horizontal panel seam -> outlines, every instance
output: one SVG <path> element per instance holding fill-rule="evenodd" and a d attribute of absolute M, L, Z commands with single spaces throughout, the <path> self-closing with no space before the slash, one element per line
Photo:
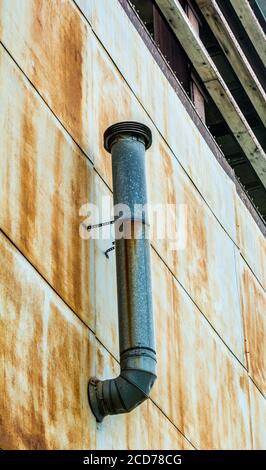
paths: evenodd
<path fill-rule="evenodd" d="M 93 168 L 109 190 L 113 191 L 103 177 L 96 168 L 94 163 L 78 143 L 64 126 L 60 120 L 50 107 L 43 97 L 19 65 L 10 53 L 1 40 L 0 42 L 1 46 L 2 46 L 8 55 L 18 68 L 26 79 L 34 89 L 38 96 L 41 100 L 47 107 L 54 117 L 71 139 L 84 156 L 89 162 Z M 179 164 L 191 183 L 206 205 L 208 209 L 214 217 L 216 221 L 236 247 L 239 248 L 238 244 L 234 240 L 226 230 L 205 199 L 193 181 L 187 173 L 164 138 L 159 131 L 155 125 L 158 132 L 166 144 L 174 158 Z M 141 105 L 145 112 L 147 114 L 146 110 Z"/>
<path fill-rule="evenodd" d="M 80 317 L 66 301 L 57 291 L 48 280 L 38 269 L 33 263 L 23 252 L 12 239 L 5 231 L 1 226 L 0 228 L 0 232 L 6 239 L 25 260 L 41 278 L 45 283 L 45 285 L 49 287 L 64 304 L 75 316 L 75 317 L 79 319 L 81 323 L 87 327 L 90 331 L 92 333 L 95 335 L 95 333 L 89 325 L 85 323 L 86 322 L 82 319 Z"/>
<path fill-rule="evenodd" d="M 149 398 L 150 400 L 157 408 L 165 417 L 175 428 L 186 440 L 196 451 L 197 449 L 197 448 L 187 436 L 180 430 L 176 424 L 172 422 L 172 421 L 167 415 L 154 400 L 150 397 Z"/>
<path fill-rule="evenodd" d="M 149 397 L 149 399 L 157 408 L 177 430 L 196 450 L 196 448 L 194 445 L 186 435 L 178 428 L 176 424 L 172 422 L 172 421 L 169 417 L 151 397 Z M 115 361 L 118 365 L 120 364 L 118 359 L 114 356 L 112 352 L 108 350 L 109 349 L 105 347 L 106 350 L 109 354 Z M 95 336 L 96 340 L 102 345 L 102 343 L 96 335 Z"/>
<path fill-rule="evenodd" d="M 173 156 L 173 157 L 178 163 L 191 183 L 206 205 L 218 223 L 227 235 L 232 241 L 237 247 L 237 242 L 236 242 L 227 231 L 223 224 L 200 191 L 175 154 L 175 153 L 160 131 L 150 115 L 144 107 L 137 96 L 128 83 L 108 52 L 105 48 L 93 29 L 92 32 L 114 65 L 116 69 L 120 74 L 131 92 L 145 113 L 151 121 L 162 139 Z M 72 135 L 52 109 L 40 92 L 35 86 L 31 80 L 24 71 L 9 51 L 5 44 L 0 39 L 0 44 L 14 63 L 18 68 L 29 83 L 57 121 L 72 140 L 78 148 L 94 167 L 94 162 L 81 146 L 78 142 Z M 90 25 L 88 21 L 89 27 Z"/>
<path fill-rule="evenodd" d="M 251 382 L 252 382 L 255 387 L 259 392 L 261 394 L 265 401 L 266 403 L 266 396 L 259 387 L 257 383 L 254 380 L 250 374 L 248 374 L 248 377 Z"/>
<path fill-rule="evenodd" d="M 49 282 L 46 278 L 28 258 L 24 254 L 12 239 L 8 236 L 4 230 L 0 226 L 0 231 L 9 242 L 21 255 L 32 267 L 36 273 L 40 276 L 45 283 L 60 299 L 64 303 L 86 328 L 94 335 L 106 350 L 111 354 L 113 358 L 117 361 L 117 359 L 113 353 L 107 348 L 97 336 L 95 331 L 86 323 L 84 321 L 72 308 L 66 301 Z M 226 347 L 233 356 L 244 369 L 248 374 L 248 370 L 230 348 L 217 331 L 213 326 L 206 316 L 201 310 L 190 295 L 186 290 L 158 252 L 152 245 L 152 248 L 167 269 L 178 283 L 182 289 L 190 299 L 202 315 L 209 325 Z"/>
<path fill-rule="evenodd" d="M 45 285 L 49 287 L 60 299 L 64 304 L 73 314 L 94 336 L 97 341 L 115 361 L 119 364 L 119 362 L 113 354 L 104 344 L 97 336 L 93 330 L 86 324 L 68 304 L 58 293 L 53 287 L 46 279 L 30 261 L 24 255 L 21 251 L 5 232 L 0 227 L 0 232 L 15 249 L 24 258 L 26 262 L 30 264 L 33 269 L 41 278 L 45 283 Z M 152 401 L 154 404 L 163 414 L 168 420 L 191 445 L 195 448 L 195 447 L 192 443 L 178 428 L 161 409 L 152 399 Z"/>
<path fill-rule="evenodd" d="M 93 166 L 94 169 L 101 179 L 105 182 L 103 178 L 97 170 L 95 169 L 94 164 L 73 137 L 64 126 L 60 120 L 50 107 L 36 88 L 9 52 L 5 45 L 0 41 L 3 47 L 8 54 L 22 73 L 27 79 L 36 92 L 65 131 L 70 136 L 73 141 L 81 151 L 82 153 L 89 161 Z M 181 164 L 156 126 L 155 126 L 158 132 L 166 143 L 168 147 L 186 174 L 197 191 L 201 196 L 215 218 L 229 237 L 238 248 L 238 246 L 230 236 L 212 210 L 194 183 L 186 172 Z M 160 256 L 155 248 L 153 247 L 156 252 L 170 271 L 177 281 L 185 291 L 216 333 L 224 343 L 231 353 L 236 357 L 231 350 L 213 327 L 204 314 L 190 296 L 186 290 L 178 280 L 164 260 Z M 30 263 L 36 270 L 46 282 L 60 298 L 82 322 L 94 333 L 88 325 L 84 322 L 81 319 L 72 309 L 66 302 L 51 285 L 34 266 Z M 252 269 L 249 264 L 240 251 L 240 255 L 244 260 L 257 280 L 264 292 L 266 291 L 263 286 Z M 140 103 L 145 112 L 153 123 L 153 121 L 141 103 Z M 139 101 L 134 92 L 131 90 L 135 97 Z M 24 255 L 20 250 L 19 250 L 22 255 L 30 262 Z M 241 362 L 237 359 L 239 363 L 246 369 Z M 115 63 L 114 65 L 119 71 L 121 73 Z M 124 79 L 130 89 L 131 89 L 126 80 Z M 85 18 L 89 25 L 90 25 L 87 18 Z M 101 46 L 106 50 L 103 45 Z M 108 55 L 109 57 L 108 51 L 106 51 Z M 84 16 L 82 12 L 80 13 Z M 97 37 L 98 41 L 100 39 Z M 111 57 L 112 62 L 114 62 Z"/>
<path fill-rule="evenodd" d="M 178 163 L 187 177 L 210 211 L 218 223 L 227 235 L 237 247 L 237 243 L 231 236 L 227 231 L 223 224 L 213 210 L 191 177 L 187 172 L 182 164 L 176 155 L 174 151 L 157 126 L 153 119 L 131 87 L 128 82 L 108 51 L 103 44 L 93 28 L 92 29 L 92 33 L 100 44 L 108 56 L 117 71 L 118 71 L 128 88 L 139 104 L 144 112 L 153 124 L 159 135 L 170 151 L 174 158 Z M 233 180 L 230 177 L 229 180 L 233 184 L 235 190 L 235 185 Z M 81 13 L 86 20 L 86 18 L 82 12 Z"/>
<path fill-rule="evenodd" d="M 246 266 L 247 266 L 262 289 L 265 294 L 266 294 L 266 289 L 262 284 L 260 280 L 257 276 L 248 262 L 244 256 L 244 254 L 240 251 L 242 250 L 239 250 L 239 254 L 241 257 Z"/>
<path fill-rule="evenodd" d="M 89 325 L 84 322 L 84 321 L 72 308 L 50 283 L 48 280 L 37 268 L 27 257 L 23 252 L 9 236 L 1 226 L 0 231 L 5 237 L 16 249 L 23 257 L 33 268 L 40 276 L 43 280 L 53 291 L 61 300 L 71 311 L 81 322 L 83 324 L 94 334 L 96 334 Z M 233 352 L 216 330 L 206 316 L 195 302 L 191 296 L 180 282 L 176 276 L 159 253 L 155 247 L 151 245 L 152 248 L 171 274 L 181 287 L 205 319 L 226 347 L 242 366 L 247 372 L 246 368 Z"/>
<path fill-rule="evenodd" d="M 27 80 L 38 96 L 38 97 L 41 101 L 48 109 L 61 127 L 64 132 L 68 135 L 76 146 L 93 167 L 94 163 L 92 159 L 87 154 L 64 125 L 56 114 L 39 91 L 35 86 L 31 80 L 26 74 L 24 71 L 9 51 L 3 42 L 0 39 L 0 44 L 9 57 L 16 66 L 20 71 L 25 79 Z"/>
<path fill-rule="evenodd" d="M 60 120 L 50 107 L 43 97 L 19 65 L 3 43 L 1 40 L 0 43 L 8 55 L 18 68 L 26 79 L 34 89 L 38 96 L 46 106 L 63 129 L 90 163 L 94 169 L 101 179 L 105 184 L 110 191 L 112 191 L 110 187 L 107 183 L 104 178 L 95 167 L 94 163 L 78 143 L 64 126 Z M 158 132 L 162 138 L 169 149 L 174 158 L 179 164 L 191 183 L 206 205 L 214 217 L 216 221 L 236 247 L 239 249 L 238 245 L 226 230 L 205 199 L 193 181 L 190 177 L 186 172 L 182 165 L 175 155 L 171 148 L 160 132 L 154 124 Z M 153 122 L 145 109 L 140 102 L 141 107 L 151 120 Z M 132 90 L 131 90 L 137 100 L 139 101 Z M 115 64 L 111 57 L 111 59 L 117 69 Z M 97 36 L 95 37 L 99 40 Z M 105 50 L 103 44 L 102 46 Z M 106 51 L 108 55 L 109 56 L 108 52 Z"/>
<path fill-rule="evenodd" d="M 173 277 L 178 283 L 179 285 L 189 298 L 195 306 L 199 312 L 206 321 L 213 331 L 218 337 L 226 347 L 227 349 L 233 356 L 244 369 L 247 373 L 248 371 L 247 369 L 241 361 L 231 349 L 225 341 L 214 327 L 210 321 L 193 299 L 186 289 L 176 276 L 171 269 L 166 263 L 157 250 L 153 245 L 152 248 L 156 254 L 160 259 Z"/>
<path fill-rule="evenodd" d="M 94 336 L 97 341 L 116 362 L 118 364 L 120 364 L 118 360 L 110 350 L 102 342 L 95 333 L 77 314 L 68 304 L 58 293 L 54 288 L 47 280 L 38 270 L 28 259 L 21 251 L 12 240 L 5 232 L 1 227 L 0 232 L 8 241 L 21 255 L 25 260 L 27 262 L 31 265 L 34 270 L 41 278 L 45 283 L 55 294 L 73 314 Z M 154 404 L 186 440 L 196 449 L 194 445 L 170 419 L 163 411 L 154 400 L 150 399 Z M 232 354 L 243 367 L 246 370 L 243 365 L 226 344 L 218 334 L 207 319 L 204 314 L 202 314 L 212 328 Z M 161 257 L 154 248 L 153 248 L 157 255 L 161 260 L 189 297 L 189 295 L 177 279 Z M 248 376 L 258 390 L 262 394 L 250 376 Z M 198 307 L 192 299 L 191 299 L 196 306 L 198 310 L 202 313 Z"/>

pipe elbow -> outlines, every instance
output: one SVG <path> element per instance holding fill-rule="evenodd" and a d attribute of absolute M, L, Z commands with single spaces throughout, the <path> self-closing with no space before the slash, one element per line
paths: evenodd
<path fill-rule="evenodd" d="M 102 381 L 95 378 L 91 378 L 89 384 L 89 399 L 91 408 L 98 422 L 101 422 L 105 416 L 110 415 L 126 413 L 130 412 L 148 398 L 151 390 L 156 379 L 156 371 L 155 373 L 156 362 L 155 353 L 149 350 L 149 356 L 142 352 L 138 351 L 138 355 L 131 355 L 126 359 L 121 361 L 121 373 L 117 378 Z"/>

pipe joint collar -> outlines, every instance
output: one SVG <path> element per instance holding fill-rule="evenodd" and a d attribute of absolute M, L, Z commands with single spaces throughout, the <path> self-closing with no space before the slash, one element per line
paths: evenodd
<path fill-rule="evenodd" d="M 152 142 L 152 137 L 151 130 L 144 124 L 132 121 L 124 121 L 126 122 L 121 122 L 114 124 L 107 129 L 104 134 L 104 147 L 110 154 L 111 148 L 116 139 L 120 136 L 123 138 L 126 136 L 138 138 L 143 141 L 145 146 L 146 150 L 151 146 Z"/>

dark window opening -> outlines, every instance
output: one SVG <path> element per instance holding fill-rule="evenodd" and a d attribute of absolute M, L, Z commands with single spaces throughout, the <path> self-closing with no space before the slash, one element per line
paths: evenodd
<path fill-rule="evenodd" d="M 183 49 L 169 25 L 165 18 L 162 14 L 158 7 L 154 3 L 153 8 L 153 16 L 154 36 L 154 40 L 169 63 L 171 68 L 177 77 L 179 81 L 185 90 L 187 94 L 190 94 L 190 64 L 186 54 Z"/>
<path fill-rule="evenodd" d="M 193 102 L 196 109 L 203 122 L 206 122 L 206 110 L 208 106 L 208 99 L 206 94 L 202 86 L 201 82 L 196 73 L 192 71 L 191 73 L 190 88 L 190 95 L 192 102 Z"/>
<path fill-rule="evenodd" d="M 152 0 L 130 0 L 144 24 L 179 81 L 187 94 L 190 98 L 203 121 L 205 121 L 205 96 L 199 78 L 195 81 L 195 72 L 185 52 L 156 3 Z M 194 29 L 199 33 L 199 19 L 191 3 L 186 0 L 178 0 L 181 5 L 188 15 Z"/>
<path fill-rule="evenodd" d="M 236 174 L 260 215 L 266 220 L 266 190 L 243 151 L 205 87 L 167 21 L 156 4 L 154 0 L 130 0 L 147 29 L 185 91 L 193 103 L 199 115 L 208 128 L 220 147 L 224 155 Z M 201 12 L 193 0 L 178 0 L 188 16 L 192 27 L 203 43 L 253 131 L 263 148 L 266 149 L 266 139 L 264 127 L 226 57 Z M 224 3 L 219 0 L 219 4 Z"/>

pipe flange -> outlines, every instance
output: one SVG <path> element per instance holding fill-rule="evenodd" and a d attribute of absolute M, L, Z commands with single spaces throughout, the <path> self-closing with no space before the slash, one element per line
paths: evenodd
<path fill-rule="evenodd" d="M 127 135 L 131 135 L 139 138 L 144 141 L 146 150 L 151 146 L 152 142 L 152 134 L 150 129 L 144 124 L 132 121 L 126 121 L 124 122 L 117 123 L 107 128 L 104 134 L 104 147 L 110 154 L 112 145 L 114 141 L 117 137 L 119 135 L 123 136 L 123 134 Z"/>
<path fill-rule="evenodd" d="M 88 396 L 91 409 L 97 421 L 98 422 L 102 422 L 104 416 L 101 411 L 99 407 L 98 395 L 97 384 L 101 381 L 95 377 L 91 377 L 88 384 Z"/>

